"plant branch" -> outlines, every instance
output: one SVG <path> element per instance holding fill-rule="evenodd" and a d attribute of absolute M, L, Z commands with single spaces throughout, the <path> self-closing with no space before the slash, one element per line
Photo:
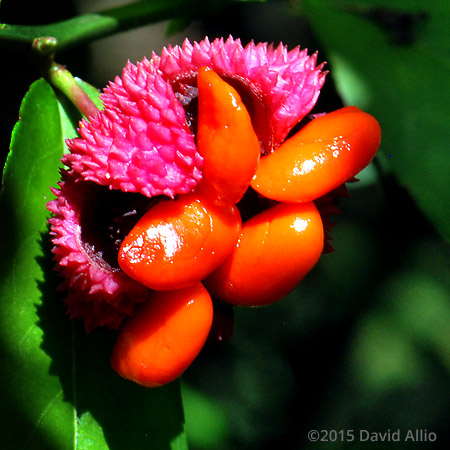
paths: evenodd
<path fill-rule="evenodd" d="M 36 38 L 44 36 L 51 36 L 57 39 L 59 50 L 74 46 L 116 33 L 148 24 L 176 17 L 191 16 L 194 11 L 211 12 L 237 0 L 206 1 L 194 0 L 142 0 L 133 3 L 95 13 L 78 16 L 64 21 L 46 25 L 28 26 L 20 25 L 0 24 L 0 45 L 30 46 Z"/>

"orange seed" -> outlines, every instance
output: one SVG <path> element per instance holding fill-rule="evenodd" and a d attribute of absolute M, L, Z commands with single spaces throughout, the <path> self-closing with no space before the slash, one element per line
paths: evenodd
<path fill-rule="evenodd" d="M 157 387 L 173 381 L 181 375 L 198 355 L 205 343 L 211 328 L 213 315 L 212 301 L 207 291 L 200 282 L 193 286 L 184 289 L 155 293 L 148 302 L 141 307 L 134 316 L 127 320 L 121 328 L 112 353 L 111 364 L 114 370 L 125 379 L 131 380 L 145 387 Z"/>

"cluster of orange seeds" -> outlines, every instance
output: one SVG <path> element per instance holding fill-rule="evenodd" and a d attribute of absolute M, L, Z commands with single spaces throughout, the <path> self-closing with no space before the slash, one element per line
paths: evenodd
<path fill-rule="evenodd" d="M 250 115 L 236 90 L 209 68 L 201 67 L 197 75 L 198 98 L 198 113 L 197 148 L 204 160 L 202 180 L 193 192 L 159 202 L 145 213 L 122 242 L 118 257 L 120 268 L 130 277 L 154 291 L 153 295 L 121 328 L 112 354 L 112 366 L 121 376 L 148 387 L 163 385 L 177 378 L 195 359 L 207 340 L 213 321 L 212 297 L 234 305 L 251 306 L 267 305 L 280 299 L 293 289 L 316 264 L 323 250 L 325 233 L 321 215 L 314 202 L 351 179 L 371 161 L 379 146 L 381 133 L 379 125 L 374 118 L 355 107 L 347 107 L 314 119 L 285 141 L 271 153 L 262 156 L 260 143 L 253 129 Z M 269 207 L 242 221 L 238 204 L 249 190 L 266 199 Z"/>

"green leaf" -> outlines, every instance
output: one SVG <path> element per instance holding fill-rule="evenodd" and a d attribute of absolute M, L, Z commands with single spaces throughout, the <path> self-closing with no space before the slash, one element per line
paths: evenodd
<path fill-rule="evenodd" d="M 74 112 L 65 102 L 59 101 L 53 90 L 45 80 L 39 80 L 32 85 L 21 106 L 20 119 L 13 132 L 12 145 L 3 176 L 3 188 L 0 194 L 0 236 L 2 255 L 0 262 L 0 366 L 1 402 L 0 449 L 46 449 L 51 450 L 74 449 L 186 449 L 187 445 L 183 429 L 184 421 L 178 381 L 156 390 L 148 390 L 122 379 L 110 369 L 109 358 L 115 334 L 101 330 L 86 336 L 79 322 L 67 320 L 64 311 L 63 294 L 56 291 L 59 281 L 53 272 L 48 234 L 46 202 L 52 197 L 48 187 L 55 184 L 59 177 L 60 159 L 64 149 L 64 138 L 75 131 Z"/>
<path fill-rule="evenodd" d="M 445 0 L 438 0 L 431 2 L 410 1 L 399 3 L 402 10 L 393 10 L 392 2 L 384 0 L 362 2 L 315 1 L 305 0 L 303 4 L 308 17 L 324 47 L 337 88 L 346 104 L 354 104 L 373 114 L 380 122 L 383 132 L 381 148 L 384 164 L 411 193 L 419 206 L 445 238 L 450 239 L 450 223 L 448 219 L 450 192 L 450 153 L 448 149 L 448 121 L 450 98 L 448 83 L 450 76 L 450 4 Z M 386 20 L 382 20 L 375 14 L 383 11 L 391 21 L 403 13 L 412 20 L 411 26 L 403 30 L 407 35 L 407 42 L 401 42 L 396 34 L 398 30 Z"/>

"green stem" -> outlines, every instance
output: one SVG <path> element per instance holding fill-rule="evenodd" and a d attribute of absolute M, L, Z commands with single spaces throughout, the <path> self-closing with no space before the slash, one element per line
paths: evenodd
<path fill-rule="evenodd" d="M 182 16 L 189 17 L 194 12 L 199 10 L 203 13 L 211 12 L 237 0 L 202 1 L 198 0 L 142 0 L 130 4 L 96 13 L 88 14 L 76 17 L 60 22 L 47 25 L 29 26 L 18 25 L 0 24 L 0 44 L 11 46 L 12 45 L 24 46 L 29 45 L 37 38 L 43 36 L 51 36 L 57 38 L 59 50 L 87 42 L 119 32 L 151 23 Z"/>
<path fill-rule="evenodd" d="M 48 78 L 51 83 L 65 94 L 68 99 L 72 102 L 83 115 L 87 118 L 95 116 L 100 111 L 76 81 L 72 74 L 63 66 L 54 62 L 48 73 Z"/>
<path fill-rule="evenodd" d="M 99 110 L 89 97 L 76 81 L 72 74 L 63 66 L 55 62 L 53 58 L 58 44 L 57 40 L 53 37 L 40 37 L 33 41 L 32 47 L 39 61 L 39 65 L 44 76 L 50 83 L 61 91 L 78 109 L 86 118 L 96 115 Z"/>

